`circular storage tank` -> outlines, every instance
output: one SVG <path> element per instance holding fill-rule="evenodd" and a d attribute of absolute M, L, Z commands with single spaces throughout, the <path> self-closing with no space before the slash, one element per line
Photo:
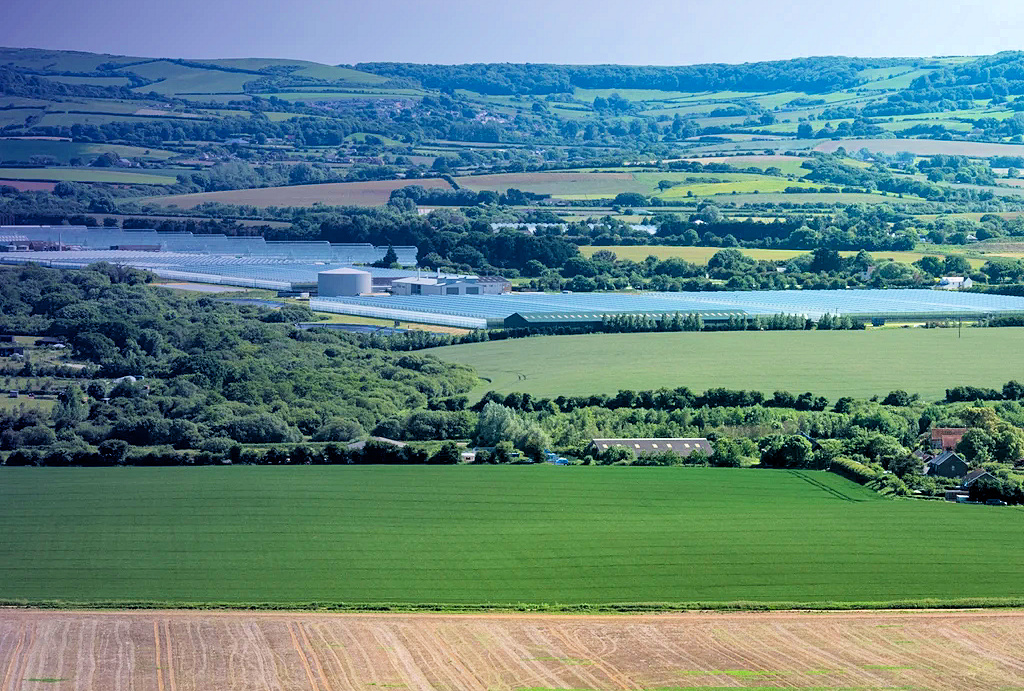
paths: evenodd
<path fill-rule="evenodd" d="M 351 268 L 339 268 L 318 273 L 318 295 L 322 297 L 355 296 L 372 293 L 372 280 L 369 272 Z"/>

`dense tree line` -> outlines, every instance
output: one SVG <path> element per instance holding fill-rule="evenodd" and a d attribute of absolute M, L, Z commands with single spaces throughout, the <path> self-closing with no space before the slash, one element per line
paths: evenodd
<path fill-rule="evenodd" d="M 784 391 L 776 391 L 770 398 L 757 391 L 731 390 L 719 387 L 710 389 L 698 394 L 685 387 L 642 391 L 620 390 L 616 395 L 598 394 L 587 396 L 560 396 L 553 398 L 536 398 L 527 393 L 511 393 L 503 396 L 493 391 L 487 393 L 471 409 L 480 411 L 490 402 L 499 403 L 514 411 L 531 412 L 550 410 L 552 406 L 564 413 L 588 407 L 599 407 L 611 410 L 623 408 L 666 411 L 682 409 L 765 406 L 771 408 L 790 408 L 802 411 L 821 411 L 826 409 L 828 401 L 825 397 L 815 396 L 809 392 L 797 395 Z M 464 406 L 468 401 L 459 398 L 446 400 L 447 407 Z"/>
<path fill-rule="evenodd" d="M 824 92 L 854 86 L 861 81 L 858 72 L 863 69 L 894 66 L 902 61 L 880 58 L 813 57 L 781 61 L 749 63 L 740 65 L 712 64 L 667 67 L 610 65 L 496 64 L 431 65 L 380 62 L 357 64 L 358 69 L 394 78 L 412 79 L 426 87 L 444 90 L 465 89 L 486 94 L 543 94 L 571 93 L 574 88 L 615 89 L 651 89 L 692 92 L 723 90 Z"/>

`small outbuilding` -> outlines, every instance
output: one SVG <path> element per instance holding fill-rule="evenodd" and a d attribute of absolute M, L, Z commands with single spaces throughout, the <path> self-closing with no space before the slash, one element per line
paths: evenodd
<path fill-rule="evenodd" d="M 932 449 L 939 450 L 954 450 L 969 429 L 965 427 L 952 428 L 937 427 L 930 429 L 930 445 Z"/>

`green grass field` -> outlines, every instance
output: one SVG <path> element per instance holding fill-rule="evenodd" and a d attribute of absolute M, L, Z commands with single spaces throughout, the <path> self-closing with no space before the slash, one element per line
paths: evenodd
<path fill-rule="evenodd" d="M 750 204 L 781 204 L 779 203 L 830 205 L 865 204 L 889 204 L 925 201 L 917 196 L 906 194 L 902 196 L 894 195 L 859 193 L 739 193 L 730 195 L 714 201 L 733 203 L 737 205 Z"/>
<path fill-rule="evenodd" d="M 688 158 L 683 160 L 705 164 L 724 164 L 738 168 L 742 168 L 752 166 L 764 169 L 771 167 L 777 167 L 785 174 L 801 177 L 809 173 L 809 169 L 800 167 L 805 159 L 801 157 L 780 155 L 740 155 L 738 156 L 727 156 L 696 158 Z M 853 159 L 846 159 L 844 163 L 850 163 Z M 708 173 L 709 176 L 717 176 L 713 173 Z"/>
<path fill-rule="evenodd" d="M 1024 372 L 1024 331 L 1012 328 L 994 329 L 964 328 L 960 339 L 956 329 L 873 329 L 855 332 L 833 331 L 596 334 L 573 336 L 552 336 L 451 346 L 425 351 L 444 360 L 469 365 L 486 380 L 472 392 L 481 396 L 486 390 L 528 392 L 536 396 L 578 395 L 686 386 L 698 391 L 714 387 L 760 390 L 769 394 L 778 389 L 800 392 L 808 391 L 834 399 L 843 396 L 868 397 L 898 389 L 919 393 L 928 401 L 943 398 L 946 388 L 961 384 L 998 387 Z"/>
<path fill-rule="evenodd" d="M 681 468 L 571 467 L 313 467 L 271 467 L 128 469 L 0 469 L 0 598 L 102 602 L 135 600 L 170 603 L 530 603 L 779 602 L 836 603 L 934 599 L 1020 597 L 1024 553 L 1019 548 L 1024 517 L 1018 509 L 888 500 L 837 476 L 821 472 Z"/>
<path fill-rule="evenodd" d="M 717 183 L 685 183 L 670 188 L 657 196 L 666 200 L 679 201 L 691 194 L 697 197 L 702 197 L 718 195 L 729 195 L 735 193 L 780 193 L 791 187 L 818 189 L 818 185 L 798 180 L 790 180 L 786 178 L 753 174 L 749 175 L 738 174 L 712 175 L 712 177 L 723 177 L 729 181 Z"/>
<path fill-rule="evenodd" d="M 173 152 L 164 150 L 112 144 L 89 144 L 66 141 L 34 140 L 0 139 L 0 161 L 30 162 L 32 156 L 49 156 L 67 165 L 71 158 L 78 157 L 87 162 L 104 153 L 111 152 L 127 158 L 164 159 L 177 155 Z"/>
<path fill-rule="evenodd" d="M 0 411 L 11 412 L 15 412 L 21 409 L 28 410 L 38 410 L 48 414 L 52 411 L 56 404 L 56 400 L 52 399 L 33 398 L 23 395 L 16 399 L 9 398 L 5 391 L 0 391 Z"/>
<path fill-rule="evenodd" d="M 591 257 L 596 251 L 606 250 L 615 253 L 617 258 L 639 262 L 652 255 L 661 259 L 677 257 L 696 264 L 707 264 L 710 258 L 723 249 L 718 247 L 680 246 L 583 246 L 578 249 L 584 256 Z M 954 251 L 919 252 L 907 251 L 878 251 L 869 253 L 874 260 L 884 259 L 911 264 L 927 255 L 943 256 L 947 254 L 962 254 Z M 759 260 L 784 261 L 805 254 L 809 254 L 811 250 L 784 250 L 749 248 L 737 248 L 741 253 Z M 1020 252 L 1001 252 L 995 255 L 1011 258 L 1024 258 L 1024 249 Z M 980 257 L 968 256 L 968 262 L 976 268 L 980 268 L 986 260 Z M 858 252 L 842 251 L 841 256 L 854 256 Z"/>
<path fill-rule="evenodd" d="M 737 173 L 633 172 L 619 168 L 576 172 L 549 172 L 515 173 L 459 177 L 458 185 L 474 190 L 492 190 L 503 192 L 511 187 L 525 191 L 550 195 L 563 199 L 585 199 L 593 197 L 612 197 L 621 192 L 636 192 L 675 201 L 685 200 L 688 193 L 701 197 L 722 194 L 761 192 L 766 193 L 781 192 L 788 187 L 816 187 L 816 185 L 782 177 Z M 660 180 L 674 181 L 678 184 L 660 193 L 657 185 Z M 731 163 L 728 158 L 708 159 L 715 163 Z M 739 166 L 752 164 L 738 161 L 731 164 Z M 700 179 L 715 179 L 721 182 L 701 182 Z"/>
<path fill-rule="evenodd" d="M 118 183 L 129 184 L 149 184 L 166 185 L 176 183 L 176 178 L 166 176 L 140 172 L 131 172 L 124 170 L 113 170 L 105 168 L 0 168 L 0 178 L 16 180 L 29 180 Z"/>

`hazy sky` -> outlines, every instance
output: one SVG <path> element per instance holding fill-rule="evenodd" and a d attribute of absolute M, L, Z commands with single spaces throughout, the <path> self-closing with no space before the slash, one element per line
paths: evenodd
<path fill-rule="evenodd" d="M 862 0 L 840 3 L 828 0 L 638 0 L 366 0 L 90 0 L 4 0 L 0 20 L 0 46 L 54 48 L 140 56 L 203 58 L 240 57 L 282 57 L 336 64 L 366 61 L 687 64 L 706 62 L 740 62 L 817 55 L 893 56 L 972 55 L 1024 48 L 1024 4 L 1019 0 L 962 0 Z"/>

